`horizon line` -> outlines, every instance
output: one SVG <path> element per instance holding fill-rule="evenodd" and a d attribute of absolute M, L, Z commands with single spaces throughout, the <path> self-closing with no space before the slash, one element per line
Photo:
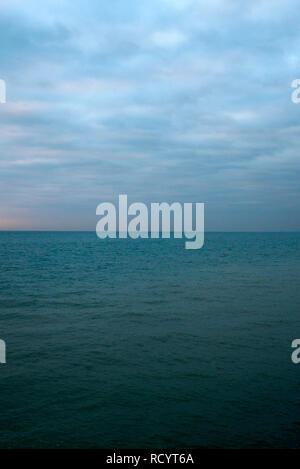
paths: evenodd
<path fill-rule="evenodd" d="M 83 230 L 77 229 L 19 229 L 0 229 L 0 233 L 18 232 L 25 233 L 23 232 L 30 233 L 88 233 L 93 233 L 97 234 L 95 230 L 81 229 Z M 298 230 L 240 230 L 232 230 L 234 231 L 228 230 L 223 231 L 221 230 L 208 230 L 204 233 L 300 233 L 300 229 Z M 117 229 L 116 234 L 121 233 Z M 170 234 L 174 234 L 174 231 L 170 231 Z M 159 234 L 162 234 L 162 231 L 159 231 Z M 147 232 L 151 234 L 151 230 Z"/>

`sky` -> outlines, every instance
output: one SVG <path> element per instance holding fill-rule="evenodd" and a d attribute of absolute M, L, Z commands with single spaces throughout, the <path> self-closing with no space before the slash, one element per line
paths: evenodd
<path fill-rule="evenodd" d="M 6 80 L 7 103 L 0 105 L 0 230 L 96 230 L 96 206 L 102 202 L 117 202 L 118 194 L 127 194 L 130 202 L 205 202 L 205 229 L 209 231 L 300 231 L 300 106 L 291 101 L 291 82 L 300 76 L 300 53 L 299 0 L 96 0 L 0 0 L 0 79 Z"/>

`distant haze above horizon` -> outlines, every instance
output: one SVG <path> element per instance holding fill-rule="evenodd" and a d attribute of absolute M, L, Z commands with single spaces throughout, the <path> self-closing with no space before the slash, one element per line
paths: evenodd
<path fill-rule="evenodd" d="M 291 102 L 291 82 L 300 76 L 300 53 L 299 2 L 295 0 L 279 1 L 201 0 L 67 0 L 9 0 L 0 0 L 0 35 L 1 49 L 0 78 L 6 81 L 7 102 L 0 105 L 0 187 L 1 191 L 0 230 L 96 230 L 96 206 L 102 202 L 117 202 L 119 194 L 127 194 L 130 202 L 205 202 L 205 231 L 300 231 L 300 211 L 300 106 Z"/>

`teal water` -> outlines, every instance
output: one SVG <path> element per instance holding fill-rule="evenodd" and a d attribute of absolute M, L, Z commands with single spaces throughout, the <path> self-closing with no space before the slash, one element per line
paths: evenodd
<path fill-rule="evenodd" d="M 207 447 L 232 448 L 259 447 L 300 448 L 300 366 L 291 362 L 291 341 L 300 337 L 300 233 L 264 234 L 208 233 L 203 250 L 191 251 L 184 250 L 184 240 L 99 240 L 94 233 L 42 233 L 0 232 L 0 337 L 7 343 L 7 365 L 0 365 L 0 448 L 70 448 Z"/>

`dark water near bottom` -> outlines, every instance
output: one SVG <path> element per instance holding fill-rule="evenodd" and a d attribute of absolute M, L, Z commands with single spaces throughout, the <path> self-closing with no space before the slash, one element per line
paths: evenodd
<path fill-rule="evenodd" d="M 121 448 L 156 447 L 180 448 L 249 447 L 300 448 L 300 366 L 291 362 L 291 341 L 300 336 L 300 234 L 207 234 L 205 247 L 198 251 L 186 251 L 182 240 L 99 240 L 94 233 L 2 233 L 0 237 L 0 337 L 7 343 L 7 365 L 0 365 L 0 447 L 60 447 L 64 448 L 113 447 Z"/>

